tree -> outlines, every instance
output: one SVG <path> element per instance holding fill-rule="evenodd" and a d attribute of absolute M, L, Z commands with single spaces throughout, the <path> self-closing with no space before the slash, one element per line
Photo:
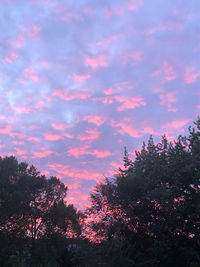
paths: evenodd
<path fill-rule="evenodd" d="M 163 135 L 161 143 L 155 145 L 151 136 L 147 145 L 144 143 L 141 151 L 136 151 L 136 158 L 134 162 L 129 161 L 126 153 L 125 163 L 132 163 L 125 166 L 125 170 L 121 171 L 114 177 L 106 180 L 95 187 L 95 191 L 91 195 L 92 206 L 88 213 L 95 218 L 91 226 L 96 235 L 96 239 L 103 242 L 109 250 L 104 254 L 108 265 L 105 266 L 144 266 L 200 266 L 200 158 L 200 118 L 195 124 L 195 128 L 189 128 L 189 136 L 187 137 L 180 135 L 176 141 L 172 142 L 168 142 L 167 138 Z M 127 262 L 123 265 L 122 262 Z"/>
<path fill-rule="evenodd" d="M 71 258 L 68 248 L 71 243 L 80 235 L 81 229 L 79 222 L 82 213 L 76 211 L 73 205 L 67 205 L 65 200 L 67 192 L 67 187 L 56 177 L 47 178 L 39 173 L 34 166 L 30 166 L 26 163 L 18 163 L 17 159 L 13 157 L 0 158 L 0 245 L 0 255 L 1 253 L 0 265 L 5 266 L 13 258 L 20 263 L 21 267 L 23 262 L 27 267 L 30 264 L 42 264 L 44 266 L 51 262 L 56 266 L 66 266 L 66 260 L 69 267 Z"/>

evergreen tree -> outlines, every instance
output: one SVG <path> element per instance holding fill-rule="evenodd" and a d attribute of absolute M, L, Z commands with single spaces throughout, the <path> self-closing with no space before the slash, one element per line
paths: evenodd
<path fill-rule="evenodd" d="M 164 135 L 161 142 L 155 145 L 151 136 L 147 145 L 144 143 L 141 151 L 136 152 L 136 160 L 130 165 L 125 165 L 129 168 L 122 172 L 120 171 L 114 178 L 106 179 L 105 182 L 97 185 L 94 192 L 91 196 L 92 206 L 89 212 L 95 218 L 91 226 L 95 233 L 97 240 L 102 240 L 103 247 L 108 249 L 104 256 L 107 266 L 163 266 L 161 267 L 176 266 L 195 267 L 200 266 L 200 158 L 200 119 L 195 124 L 195 128 L 189 128 L 189 136 L 187 137 L 180 135 L 176 141 L 169 143 Z M 125 163 L 129 162 L 126 149 L 125 152 Z"/>

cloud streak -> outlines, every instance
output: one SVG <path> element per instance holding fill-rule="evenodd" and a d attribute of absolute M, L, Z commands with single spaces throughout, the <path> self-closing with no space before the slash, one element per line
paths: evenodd
<path fill-rule="evenodd" d="M 184 134 L 187 128 L 197 117 L 200 111 L 200 57 L 199 50 L 200 40 L 197 32 L 199 17 L 200 2 L 196 1 L 170 1 L 127 0 L 105 1 L 68 1 L 67 4 L 57 0 L 27 1 L 23 0 L 19 1 L 0 0 L 1 17 L 0 54 L 1 62 L 0 75 L 0 155 L 16 155 L 19 160 L 26 160 L 48 175 L 58 175 L 69 187 L 69 199 L 81 208 L 88 204 L 88 196 L 96 181 L 112 174 L 122 159 L 125 145 L 134 157 L 133 151 L 140 148 L 142 141 L 146 141 L 151 133 L 155 137 L 155 142 L 159 142 L 159 136 L 165 133 L 171 141 L 180 133 Z"/>

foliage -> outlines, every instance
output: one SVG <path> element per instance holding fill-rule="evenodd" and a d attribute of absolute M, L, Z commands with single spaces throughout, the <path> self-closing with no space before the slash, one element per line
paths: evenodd
<path fill-rule="evenodd" d="M 49 266 L 67 266 L 75 266 L 71 262 L 73 257 L 71 252 L 68 248 L 81 233 L 81 228 L 79 222 L 82 213 L 76 211 L 73 205 L 67 205 L 65 201 L 67 191 L 67 187 L 56 177 L 47 178 L 39 173 L 34 166 L 30 166 L 26 163 L 20 163 L 13 157 L 7 157 L 5 158 L 0 158 L 0 256 L 0 266 L 27 266 Z"/>
<path fill-rule="evenodd" d="M 136 158 L 134 162 L 128 157 L 127 149 L 125 150 L 124 163 L 125 170 L 120 169 L 118 174 L 113 178 L 107 179 L 95 187 L 95 191 L 91 195 L 92 206 L 88 213 L 95 218 L 90 225 L 96 236 L 96 240 L 102 241 L 102 254 L 106 246 L 107 250 L 104 256 L 107 266 L 177 266 L 185 266 L 187 267 L 200 266 L 200 150 L 200 118 L 195 124 L 194 128 L 189 127 L 189 136 L 187 137 L 180 135 L 176 141 L 172 142 L 168 142 L 167 138 L 163 135 L 161 143 L 155 144 L 151 136 L 146 146 L 145 142 L 141 150 L 136 152 Z"/>
<path fill-rule="evenodd" d="M 30 266 L 39 267 L 43 266 L 52 267 L 64 266 L 81 267 L 94 267 L 98 266 L 107 267 L 169 267 L 195 267 L 200 266 L 200 118 L 193 128 L 189 127 L 189 136 L 179 136 L 176 141 L 170 143 L 164 135 L 160 143 L 155 144 L 151 136 L 147 144 L 143 143 L 142 149 L 136 152 L 136 157 L 134 161 L 130 158 L 126 147 L 124 153 L 124 169 L 119 169 L 118 173 L 112 178 L 106 178 L 104 182 L 97 184 L 94 191 L 91 195 L 91 208 L 86 211 L 88 225 L 83 228 L 84 216 L 71 205 L 66 204 L 67 188 L 57 177 L 47 178 L 39 173 L 34 166 L 29 166 L 26 162 L 18 163 L 17 159 L 13 157 L 0 158 L 0 266 L 17 267 Z"/>

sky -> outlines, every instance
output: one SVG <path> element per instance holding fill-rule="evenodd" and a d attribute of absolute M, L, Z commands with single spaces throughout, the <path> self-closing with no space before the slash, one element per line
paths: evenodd
<path fill-rule="evenodd" d="M 173 140 L 180 134 L 187 134 L 188 126 L 193 124 L 200 112 L 200 1 L 194 0 L 64 0 L 0 0 L 0 156 L 15 155 L 19 161 L 25 161 L 36 166 L 38 170 L 49 177 L 56 174 L 69 188 L 68 202 L 83 210 L 89 203 L 89 195 L 96 183 L 114 174 L 122 163 L 124 149 L 125 145 L 133 159 L 135 151 L 140 149 L 143 141 L 147 141 L 151 133 L 156 143 L 160 141 L 161 135 L 166 134 L 169 140 Z"/>

